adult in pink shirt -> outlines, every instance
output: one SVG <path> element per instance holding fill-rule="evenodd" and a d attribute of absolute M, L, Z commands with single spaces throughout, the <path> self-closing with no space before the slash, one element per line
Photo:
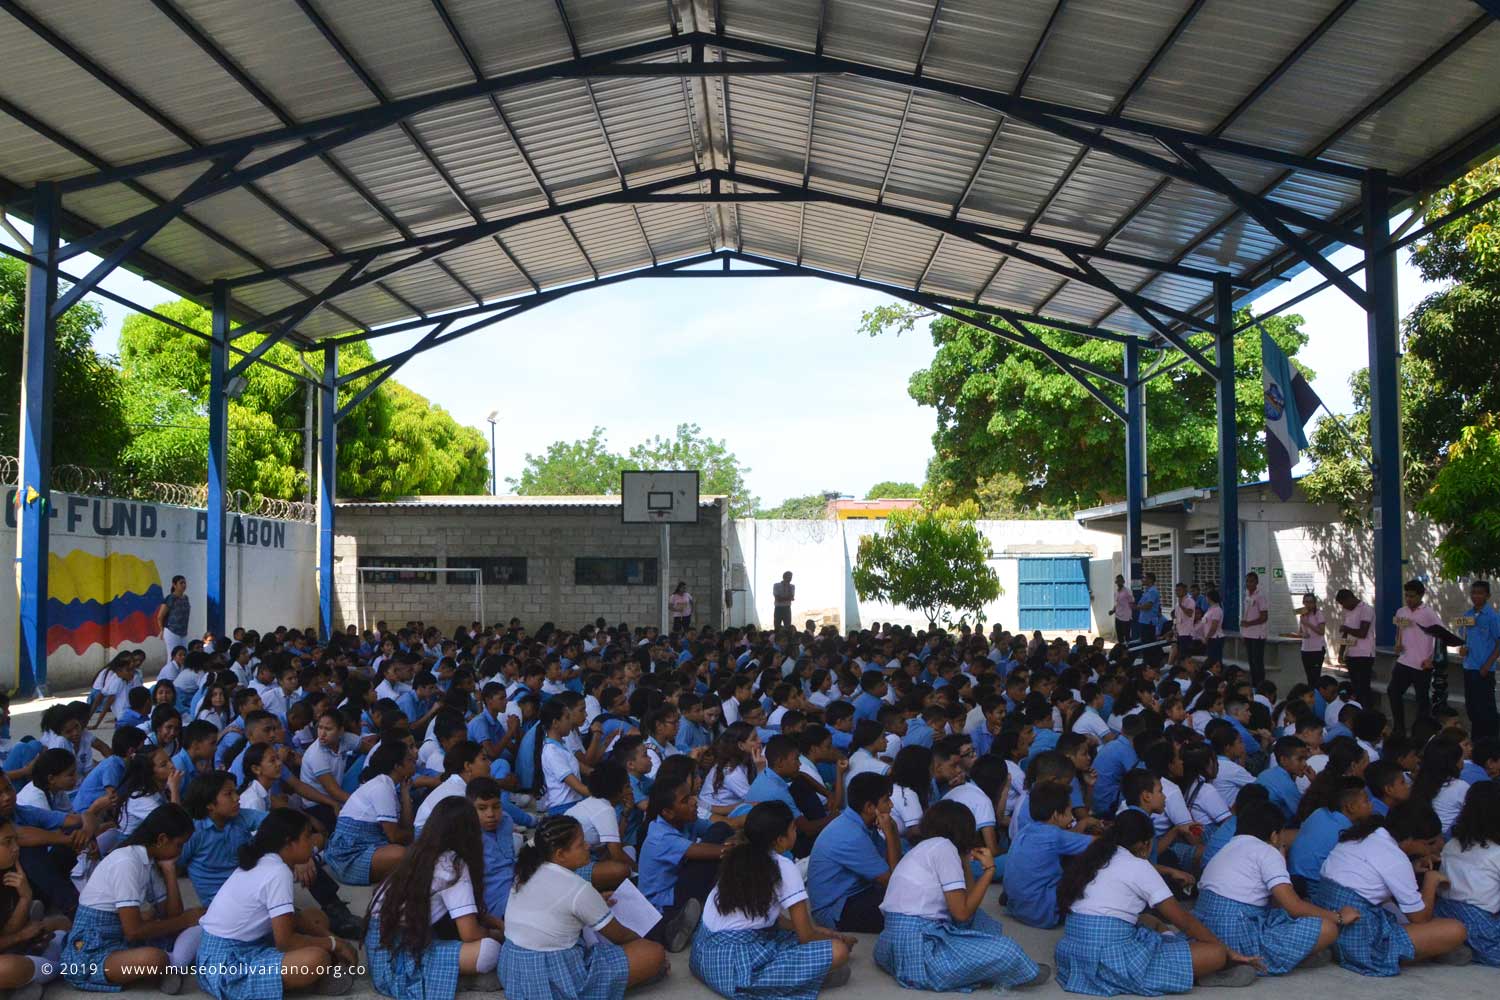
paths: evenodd
<path fill-rule="evenodd" d="M 1259 588 L 1258 573 L 1251 572 L 1246 575 L 1245 582 L 1246 595 L 1241 616 L 1240 634 L 1246 644 L 1252 684 L 1258 689 L 1265 679 L 1265 650 L 1269 613 L 1266 595 Z"/>
<path fill-rule="evenodd" d="M 1127 643 L 1131 635 L 1134 616 L 1135 599 L 1132 592 L 1125 584 L 1123 576 L 1117 575 L 1115 579 L 1115 591 L 1113 612 L 1117 641 L 1121 644 Z"/>
<path fill-rule="evenodd" d="M 1375 705 L 1371 687 L 1375 652 L 1374 611 L 1370 604 L 1361 600 L 1347 588 L 1337 591 L 1336 600 L 1345 612 L 1339 631 L 1341 636 L 1352 641 L 1344 648 L 1342 659 L 1348 671 L 1357 701 L 1362 705 Z"/>
<path fill-rule="evenodd" d="M 1397 659 L 1388 688 L 1393 732 L 1406 734 L 1404 697 L 1408 688 L 1413 691 L 1416 704 L 1416 718 L 1420 719 L 1431 714 L 1430 683 L 1436 639 L 1423 629 L 1443 624 L 1440 615 L 1424 604 L 1425 586 L 1420 580 L 1411 580 L 1403 586 L 1404 607 L 1397 612 L 1394 620 L 1398 630 L 1395 648 Z"/>
<path fill-rule="evenodd" d="M 1216 587 L 1209 587 L 1205 591 L 1209 606 L 1197 623 L 1196 630 L 1197 638 L 1205 647 L 1205 668 L 1217 662 L 1222 663 L 1222 654 L 1224 639 L 1222 631 L 1223 613 L 1220 594 Z"/>
<path fill-rule="evenodd" d="M 1301 659 L 1308 685 L 1313 688 L 1321 674 L 1325 656 L 1326 644 L 1325 634 L 1326 622 L 1315 595 L 1308 593 L 1303 596 L 1299 617 L 1299 628 Z"/>

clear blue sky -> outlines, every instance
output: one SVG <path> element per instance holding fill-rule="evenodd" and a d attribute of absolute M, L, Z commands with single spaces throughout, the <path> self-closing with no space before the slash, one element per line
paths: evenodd
<path fill-rule="evenodd" d="M 768 507 L 788 497 L 833 489 L 859 496 L 882 479 L 921 482 L 930 453 L 935 414 L 913 402 L 906 391 L 909 376 L 929 363 L 934 350 L 925 329 L 871 340 L 857 331 L 862 311 L 887 300 L 881 295 L 815 279 L 636 280 L 572 296 L 410 361 L 396 378 L 444 407 L 460 421 L 490 433 L 485 414 L 499 409 L 498 464 L 501 481 L 519 475 L 526 453 L 539 453 L 553 440 L 585 437 L 595 425 L 606 428 L 610 445 L 620 451 L 654 434 L 670 435 L 678 422 L 697 422 L 707 434 L 724 439 L 749 470 L 749 487 Z M 1299 358 L 1318 374 L 1313 387 L 1336 413 L 1352 408 L 1347 378 L 1366 363 L 1364 313 L 1332 289 L 1298 306 L 1311 340 Z M 106 280 L 106 288 L 149 306 L 172 298 L 160 289 L 121 270 Z M 113 354 L 126 309 L 101 300 L 108 321 L 96 339 L 98 349 Z M 1404 314 L 1427 292 L 1414 268 L 1402 261 L 1399 303 Z M 1256 303 L 1260 312 L 1318 282 L 1311 270 Z M 375 341 L 377 355 L 393 354 L 415 340 L 414 335 Z M 1357 251 L 1345 250 L 1332 258 L 1342 268 L 1357 259 Z M 92 257 L 69 262 L 78 274 L 92 266 Z"/>

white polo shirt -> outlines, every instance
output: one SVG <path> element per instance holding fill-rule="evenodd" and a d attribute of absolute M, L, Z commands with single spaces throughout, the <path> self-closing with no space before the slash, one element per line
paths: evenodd
<path fill-rule="evenodd" d="M 270 934 L 272 920 L 279 916 L 294 913 L 293 890 L 293 873 L 277 853 L 263 855 L 253 870 L 236 868 L 214 897 L 206 913 L 200 918 L 199 925 L 204 932 L 218 937 L 247 942 L 259 941 Z"/>
<path fill-rule="evenodd" d="M 1071 908 L 1073 914 L 1108 917 L 1135 924 L 1141 912 L 1173 897 L 1162 877 L 1148 860 L 1136 856 L 1124 848 L 1117 848 L 1113 857 L 1097 874 Z"/>
<path fill-rule="evenodd" d="M 579 821 L 586 839 L 591 848 L 607 844 L 621 844 L 619 821 L 614 805 L 603 799 L 591 796 L 578 802 L 567 810 L 566 815 Z"/>
<path fill-rule="evenodd" d="M 742 911 L 722 912 L 719 903 L 719 890 L 717 885 L 709 894 L 702 913 L 702 923 L 709 932 L 745 930 L 756 930 L 774 926 L 779 917 L 798 903 L 808 901 L 808 895 L 803 878 L 795 863 L 783 856 L 772 854 L 780 874 L 780 880 L 774 893 L 770 908 L 765 916 L 756 918 Z"/>
<path fill-rule="evenodd" d="M 102 911 L 113 911 L 157 902 L 166 899 L 165 885 L 156 863 L 150 859 L 145 846 L 133 845 L 118 848 L 105 856 L 90 876 L 79 896 L 79 905 Z"/>
<path fill-rule="evenodd" d="M 434 866 L 431 887 L 430 920 L 435 923 L 446 916 L 454 918 L 476 915 L 478 911 L 471 875 L 466 868 L 460 875 L 455 872 L 458 865 L 455 852 L 448 852 L 440 856 Z M 391 884 L 388 880 L 374 898 L 371 912 L 378 915 L 385 893 Z"/>
<path fill-rule="evenodd" d="M 1336 845 L 1322 866 L 1320 877 L 1331 880 L 1359 894 L 1373 905 L 1381 906 L 1392 900 L 1400 910 L 1407 913 L 1421 912 L 1424 906 L 1411 863 L 1389 832 L 1382 827 L 1361 841 L 1342 842 Z"/>
<path fill-rule="evenodd" d="M 353 792 L 340 810 L 340 818 L 369 823 L 394 823 L 400 819 L 400 799 L 397 787 L 391 776 L 382 774 L 365 781 Z"/>
<path fill-rule="evenodd" d="M 598 931 L 613 920 L 609 906 L 594 887 L 575 873 L 548 861 L 529 880 L 513 887 L 506 909 L 505 919 L 507 940 L 519 947 L 535 951 L 559 951 L 571 948 L 578 943 L 582 928 L 588 927 Z"/>
<path fill-rule="evenodd" d="M 1236 835 L 1213 857 L 1200 878 L 1200 886 L 1221 896 L 1253 906 L 1262 907 L 1270 902 L 1272 889 L 1280 885 L 1291 885 L 1285 858 L 1279 850 L 1258 838 L 1246 835 Z"/>
<path fill-rule="evenodd" d="M 920 842 L 900 860 L 891 874 L 880 909 L 887 913 L 908 915 L 935 921 L 952 921 L 945 894 L 948 890 L 966 890 L 964 863 L 952 841 L 942 837 L 933 837 Z"/>
<path fill-rule="evenodd" d="M 414 829 L 419 834 L 439 802 L 452 797 L 463 797 L 466 792 L 466 783 L 461 775 L 455 774 L 449 776 L 429 793 L 418 808 L 414 818 Z"/>

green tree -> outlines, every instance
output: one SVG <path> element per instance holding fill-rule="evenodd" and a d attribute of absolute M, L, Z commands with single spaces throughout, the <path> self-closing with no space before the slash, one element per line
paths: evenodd
<path fill-rule="evenodd" d="M 1038 352 L 1001 339 L 986 330 L 946 317 L 933 318 L 929 329 L 937 350 L 931 366 L 912 375 L 908 393 L 919 403 L 936 408 L 935 456 L 929 467 L 928 483 L 943 502 L 978 498 L 981 484 L 999 479 L 1000 506 L 1015 516 L 1027 510 L 1071 510 L 1121 498 L 1124 488 L 1124 429 L 1085 390 Z M 1217 447 L 1214 380 L 1188 362 L 1153 380 L 1147 390 L 1148 453 L 1167 457 L 1150 465 L 1150 487 L 1155 492 L 1216 482 Z M 1242 479 L 1264 470 L 1260 332 L 1253 327 L 1235 338 L 1235 365 L 1239 471 Z M 1123 344 L 1034 326 L 1031 331 L 1052 347 L 1109 371 L 1123 371 Z M 907 331 L 931 314 L 911 307 L 891 304 L 865 313 L 861 327 L 870 334 Z M 1307 342 L 1297 315 L 1272 318 L 1265 324 L 1274 341 L 1292 356 Z M 1206 334 L 1192 338 L 1194 345 L 1211 354 Z M 1146 352 L 1145 366 L 1154 363 L 1156 352 Z M 1120 400 L 1113 386 L 1100 388 Z M 1006 488 L 1020 480 L 1019 492 Z"/>
<path fill-rule="evenodd" d="M 1464 429 L 1449 450 L 1447 459 L 1435 476 L 1430 490 L 1421 504 L 1421 510 L 1447 528 L 1436 552 L 1443 575 L 1452 578 L 1481 574 L 1491 575 L 1500 570 L 1500 510 L 1495 504 L 1496 485 L 1500 483 L 1500 423 L 1494 414 L 1487 414 L 1477 423 Z"/>
<path fill-rule="evenodd" d="M 677 426 L 674 437 L 669 439 L 656 436 L 630 449 L 627 467 L 648 470 L 700 470 L 700 494 L 727 496 L 730 517 L 741 518 L 753 516 L 759 500 L 750 492 L 744 478 L 751 470 L 743 467 L 723 439 L 717 440 L 704 436 L 698 424 L 683 423 Z"/>
<path fill-rule="evenodd" d="M 555 441 L 540 455 L 526 454 L 526 463 L 519 478 L 508 478 L 507 482 L 516 493 L 529 496 L 613 495 L 619 492 L 621 472 L 626 466 L 624 457 L 611 451 L 607 446 L 604 427 L 595 427 L 588 438 L 570 442 Z"/>
<path fill-rule="evenodd" d="M 923 614 L 930 624 L 954 625 L 956 615 L 982 622 L 984 607 L 1002 593 L 997 574 L 989 565 L 990 545 L 975 523 L 979 515 L 978 505 L 971 502 L 956 507 L 916 508 L 892 512 L 885 521 L 884 532 L 862 537 L 852 577 L 860 600 L 882 600 Z"/>
<path fill-rule="evenodd" d="M 898 481 L 883 481 L 872 486 L 866 493 L 865 500 L 890 499 L 903 499 L 916 498 L 921 495 L 921 488 L 914 483 Z"/>
<path fill-rule="evenodd" d="M 822 492 L 803 496 L 788 498 L 776 507 L 759 511 L 754 515 L 759 518 L 778 519 L 823 519 L 826 515 L 827 496 Z"/>
<path fill-rule="evenodd" d="M 103 325 L 103 315 L 96 305 L 85 300 L 64 313 L 57 322 L 54 377 L 53 463 L 106 467 L 115 467 L 130 438 L 119 374 L 112 358 L 94 352 L 91 335 Z M 26 266 L 13 258 L 0 255 L 0 454 L 16 454 L 19 447 L 19 417 L 22 379 Z"/>
<path fill-rule="evenodd" d="M 339 423 L 338 491 L 341 496 L 383 498 L 416 494 L 479 493 L 487 482 L 487 445 L 479 431 L 457 424 L 445 411 L 390 379 Z M 138 431 L 121 458 L 125 466 L 143 477 L 169 482 L 195 483 L 205 481 L 209 342 L 148 316 L 136 315 L 125 320 L 120 339 L 127 414 Z M 303 469 L 304 384 L 283 372 L 257 363 L 246 370 L 247 389 L 229 404 L 228 485 L 257 495 L 291 499 L 302 497 L 306 484 Z M 181 300 L 159 307 L 157 312 L 190 328 L 207 332 L 211 315 L 197 303 Z M 376 360 L 366 342 L 340 347 L 340 371 L 354 371 Z M 298 350 L 284 342 L 269 349 L 264 359 L 291 371 L 304 370 Z M 374 376 L 367 376 L 339 388 L 340 405 L 348 403 Z M 261 334 L 251 334 L 237 338 L 236 346 L 246 351 L 261 342 Z"/>

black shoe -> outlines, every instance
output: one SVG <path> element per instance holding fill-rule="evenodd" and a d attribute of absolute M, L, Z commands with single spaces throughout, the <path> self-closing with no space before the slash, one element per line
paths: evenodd
<path fill-rule="evenodd" d="M 322 907 L 329 920 L 331 933 L 341 938 L 358 941 L 364 936 L 364 923 L 352 913 L 346 904 L 339 900 Z"/>

